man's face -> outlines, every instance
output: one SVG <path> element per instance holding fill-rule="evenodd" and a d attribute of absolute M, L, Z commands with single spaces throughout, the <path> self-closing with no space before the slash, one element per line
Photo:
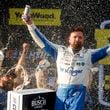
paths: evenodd
<path fill-rule="evenodd" d="M 84 36 L 82 32 L 80 31 L 75 31 L 77 32 L 72 32 L 69 37 L 69 46 L 72 48 L 77 49 L 81 49 L 82 45 L 83 47 L 84 40 Z"/>
<path fill-rule="evenodd" d="M 14 80 L 14 78 L 12 76 L 8 75 L 4 76 L 1 78 L 1 80 L 3 84 L 3 89 L 9 91 L 9 90 L 13 90 Z"/>

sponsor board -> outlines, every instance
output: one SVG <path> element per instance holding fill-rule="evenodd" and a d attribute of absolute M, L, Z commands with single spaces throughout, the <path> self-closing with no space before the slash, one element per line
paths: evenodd
<path fill-rule="evenodd" d="M 60 15 L 61 17 L 61 9 L 31 9 L 31 16 L 33 20 L 36 25 L 40 25 L 55 26 L 60 26 L 61 24 Z M 10 8 L 9 10 L 9 14 L 10 18 L 9 16 L 9 22 L 8 20 L 9 24 L 10 25 L 23 25 L 24 24 L 21 18 L 22 14 L 24 9 L 22 8 Z"/>
<path fill-rule="evenodd" d="M 110 90 L 110 75 L 105 75 L 104 84 L 104 89 L 106 90 Z"/>
<path fill-rule="evenodd" d="M 100 48 L 105 46 L 109 44 L 110 44 L 110 29 L 96 29 L 95 32 L 95 38 L 97 42 L 97 48 Z M 108 58 L 105 58 L 99 62 L 102 64 L 109 65 L 110 63 L 110 57 L 106 57 Z"/>

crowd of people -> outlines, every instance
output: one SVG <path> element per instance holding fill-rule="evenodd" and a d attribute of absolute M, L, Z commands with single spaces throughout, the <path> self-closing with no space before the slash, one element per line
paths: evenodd
<path fill-rule="evenodd" d="M 13 56 L 14 52 L 10 50 L 7 51 L 5 55 L 5 63 L 8 65 L 3 65 L 1 66 L 0 75 L 0 110 L 4 110 L 6 109 L 7 101 L 7 92 L 11 90 L 15 91 L 24 89 L 41 88 L 45 88 L 49 89 L 56 90 L 56 71 L 55 64 L 51 62 L 53 61 L 51 60 L 50 60 L 44 56 L 36 57 L 35 56 L 31 50 L 30 52 L 30 44 L 28 43 L 23 43 L 22 46 L 22 48 L 20 52 L 17 52 L 20 54 L 16 56 L 18 57 Z M 36 66 L 32 67 L 33 65 L 28 66 L 30 65 L 28 64 L 33 64 L 28 62 L 31 60 L 33 60 L 33 58 L 36 59 L 40 58 L 39 59 L 36 63 L 34 61 L 33 63 Z M 16 59 L 15 63 L 11 64 L 9 64 L 11 60 L 12 62 Z"/>

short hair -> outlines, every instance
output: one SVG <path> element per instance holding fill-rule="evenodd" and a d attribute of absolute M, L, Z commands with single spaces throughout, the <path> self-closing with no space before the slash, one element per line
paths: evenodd
<path fill-rule="evenodd" d="M 17 76 L 15 72 L 15 68 L 10 68 L 12 69 L 7 70 L 7 68 L 4 68 L 0 70 L 0 78 L 4 76 L 8 76 L 7 75 L 12 77 L 14 78 L 18 77 Z"/>
<path fill-rule="evenodd" d="M 73 26 L 68 32 L 66 36 L 66 43 L 68 44 L 70 42 L 68 42 L 70 34 L 73 32 L 79 32 L 79 31 L 83 33 L 84 36 L 85 34 L 84 27 L 81 25 L 77 26 Z"/>

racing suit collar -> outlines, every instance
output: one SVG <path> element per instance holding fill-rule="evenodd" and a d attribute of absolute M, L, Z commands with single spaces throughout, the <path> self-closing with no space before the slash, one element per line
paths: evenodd
<path fill-rule="evenodd" d="M 71 53 L 75 54 L 80 52 L 84 50 L 84 47 L 80 48 L 82 49 L 76 52 L 75 53 L 71 47 L 68 47 L 68 49 Z"/>

